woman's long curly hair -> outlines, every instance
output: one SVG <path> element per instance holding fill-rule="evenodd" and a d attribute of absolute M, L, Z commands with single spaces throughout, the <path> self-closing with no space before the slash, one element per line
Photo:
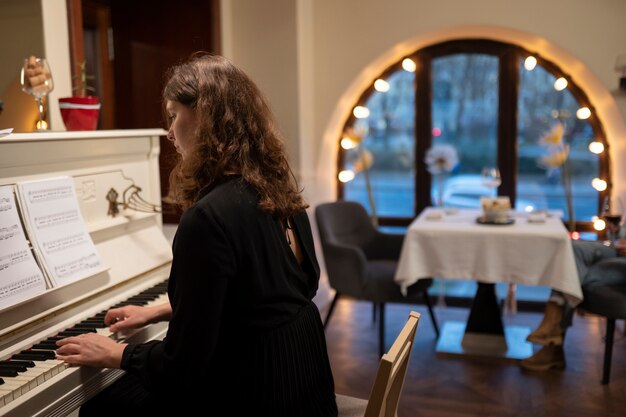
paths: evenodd
<path fill-rule="evenodd" d="M 186 209 L 201 196 L 203 189 L 209 187 L 225 175 L 237 173 L 259 193 L 259 208 L 264 212 L 281 219 L 285 219 L 309 206 L 304 202 L 286 158 L 284 144 L 266 100 L 254 82 L 242 71 L 224 57 L 207 54 L 194 54 L 189 60 L 170 69 L 163 92 L 164 101 L 175 101 L 188 106 L 194 111 L 198 122 L 195 143 L 184 159 L 180 156 L 170 175 L 170 187 L 167 201 Z"/>

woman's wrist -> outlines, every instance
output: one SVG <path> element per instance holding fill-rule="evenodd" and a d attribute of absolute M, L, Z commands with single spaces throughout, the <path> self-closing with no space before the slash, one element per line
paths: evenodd
<path fill-rule="evenodd" d="M 124 351 L 128 344 L 122 343 L 114 345 L 110 352 L 110 359 L 109 363 L 107 367 L 110 368 L 114 368 L 121 369 L 121 364 Z"/>
<path fill-rule="evenodd" d="M 170 319 L 172 314 L 171 306 L 169 302 L 152 307 L 154 310 L 154 314 L 151 323 L 154 323 L 162 321 L 166 321 Z"/>

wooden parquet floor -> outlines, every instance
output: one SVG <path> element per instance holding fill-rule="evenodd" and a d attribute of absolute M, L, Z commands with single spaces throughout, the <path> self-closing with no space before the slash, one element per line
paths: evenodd
<path fill-rule="evenodd" d="M 527 372 L 522 370 L 516 361 L 453 357 L 436 353 L 435 334 L 425 306 L 387 305 L 386 350 L 390 346 L 405 322 L 411 308 L 423 314 L 417 332 L 409 369 L 401 399 L 399 417 L 410 417 L 563 416 L 585 417 L 606 416 L 626 417 L 626 339 L 623 335 L 623 322 L 618 322 L 614 347 L 611 381 L 607 387 L 600 384 L 604 346 L 605 321 L 599 317 L 577 316 L 565 342 L 567 365 L 566 370 L 553 370 L 545 372 Z M 372 322 L 372 304 L 344 299 L 338 303 L 326 333 L 328 348 L 336 385 L 336 392 L 367 399 L 378 366 L 377 347 L 377 323 Z M 542 319 L 540 313 L 520 313 L 504 317 L 505 323 L 533 327 Z M 456 308 L 435 308 L 440 325 L 447 320 L 466 320 L 468 310 Z"/>

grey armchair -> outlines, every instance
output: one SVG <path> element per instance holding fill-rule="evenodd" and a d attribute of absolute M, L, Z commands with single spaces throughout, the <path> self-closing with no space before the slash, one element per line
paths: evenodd
<path fill-rule="evenodd" d="M 347 296 L 362 300 L 372 301 L 379 312 L 379 352 L 382 357 L 385 347 L 384 339 L 385 329 L 385 303 L 415 303 L 423 300 L 427 307 L 437 336 L 439 336 L 439 329 L 427 290 L 432 284 L 432 278 L 422 279 L 409 287 L 407 297 L 403 296 L 399 286 L 393 281 L 404 237 L 400 235 L 381 233 L 373 226 L 365 208 L 356 202 L 338 201 L 317 206 L 315 212 L 329 283 L 336 293 L 331 303 L 324 322 L 324 328 L 328 325 L 335 306 L 341 296 Z"/>
<path fill-rule="evenodd" d="M 626 257 L 618 257 L 613 258 L 603 259 L 595 264 L 590 268 L 596 268 L 601 271 L 607 282 L 612 283 L 612 285 L 607 285 L 597 281 L 584 283 L 582 287 L 584 300 L 580 307 L 592 313 L 606 317 L 607 322 L 606 327 L 605 348 L 603 370 L 601 384 L 609 384 L 611 366 L 612 352 L 616 319 L 626 319 L 626 284 L 619 285 L 614 283 L 622 281 L 626 281 Z"/>

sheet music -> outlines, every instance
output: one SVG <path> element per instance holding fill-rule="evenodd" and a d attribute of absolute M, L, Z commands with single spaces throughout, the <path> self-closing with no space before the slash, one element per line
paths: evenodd
<path fill-rule="evenodd" d="M 25 224 L 29 235 L 36 246 L 36 255 L 40 256 L 43 265 L 54 286 L 63 285 L 76 281 L 105 270 L 91 238 L 87 231 L 81 214 L 73 179 L 69 177 L 60 177 L 51 179 L 18 183 L 18 191 Z"/>
<path fill-rule="evenodd" d="M 30 249 L 20 222 L 18 211 L 12 187 L 3 185 L 0 189 L 0 309 L 5 308 L 42 293 L 46 291 L 45 279 Z"/>

